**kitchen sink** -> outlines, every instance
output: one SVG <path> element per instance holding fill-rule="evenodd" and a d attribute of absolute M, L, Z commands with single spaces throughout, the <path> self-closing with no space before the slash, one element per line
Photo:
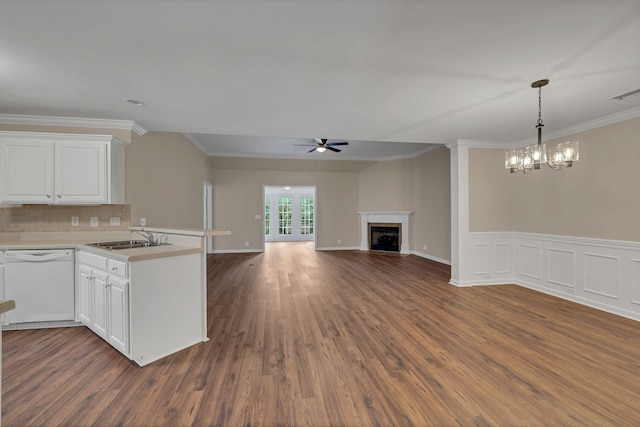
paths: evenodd
<path fill-rule="evenodd" d="M 125 249 L 139 248 L 156 246 L 167 245 L 166 243 L 157 243 L 153 244 L 148 241 L 144 240 L 127 240 L 123 241 L 118 241 L 106 242 L 92 243 L 87 246 L 99 247 L 98 248 L 114 250 Z"/>

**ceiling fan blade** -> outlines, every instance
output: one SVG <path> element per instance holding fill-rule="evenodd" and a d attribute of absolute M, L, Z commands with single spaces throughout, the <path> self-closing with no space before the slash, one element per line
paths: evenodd
<path fill-rule="evenodd" d="M 326 146 L 326 149 L 336 152 L 341 152 L 341 150 L 336 148 L 334 148 L 330 146 Z"/>
<path fill-rule="evenodd" d="M 314 147 L 317 145 L 313 144 L 291 144 L 294 146 L 299 146 Z"/>
<path fill-rule="evenodd" d="M 340 146 L 349 145 L 349 143 L 345 141 L 341 142 L 331 142 L 325 145 L 330 146 Z"/>
<path fill-rule="evenodd" d="M 315 149 L 318 147 L 315 147 L 313 148 L 306 153 L 311 153 L 317 150 Z"/>

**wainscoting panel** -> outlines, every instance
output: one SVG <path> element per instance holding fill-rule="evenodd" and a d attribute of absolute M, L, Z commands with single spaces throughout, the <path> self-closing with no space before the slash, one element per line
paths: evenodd
<path fill-rule="evenodd" d="M 640 305 L 640 259 L 631 259 L 631 267 L 632 273 L 631 271 L 632 297 L 632 303 Z"/>
<path fill-rule="evenodd" d="M 575 251 L 551 248 L 547 250 L 547 265 L 548 281 L 565 287 L 573 288 L 575 281 Z"/>
<path fill-rule="evenodd" d="M 473 247 L 473 265 L 474 275 L 484 275 L 489 274 L 489 260 L 490 256 L 489 251 L 490 249 L 489 244 L 475 244 Z"/>
<path fill-rule="evenodd" d="M 596 254 L 584 253 L 584 291 L 616 299 L 618 298 L 618 286 L 619 260 L 617 257 L 607 256 Z"/>
<path fill-rule="evenodd" d="M 640 242 L 622 241 L 514 232 L 471 232 L 464 246 L 468 262 L 460 267 L 458 286 L 470 286 L 512 283 L 636 320 L 640 322 Z"/>
<path fill-rule="evenodd" d="M 540 270 L 541 268 L 540 256 L 541 248 L 538 246 L 525 245 L 521 244 L 518 247 L 518 273 L 523 276 L 536 279 L 540 279 L 541 274 Z"/>
<path fill-rule="evenodd" d="M 499 274 L 510 274 L 510 245 L 506 243 L 495 243 L 494 247 L 494 251 L 495 267 L 494 273 Z"/>

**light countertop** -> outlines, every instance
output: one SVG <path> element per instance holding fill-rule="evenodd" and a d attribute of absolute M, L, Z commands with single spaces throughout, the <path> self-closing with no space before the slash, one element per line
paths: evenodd
<path fill-rule="evenodd" d="M 76 249 L 97 254 L 111 258 L 132 262 L 156 258 L 169 257 L 204 252 L 203 241 L 197 237 L 229 235 L 230 231 L 220 230 L 214 230 L 142 227 L 131 227 L 130 229 L 170 235 L 176 235 L 177 242 L 164 245 L 137 248 L 113 250 L 88 246 L 89 243 L 103 242 L 123 240 L 135 240 L 129 231 L 103 232 L 74 232 L 0 233 L 6 235 L 0 237 L 0 250 L 56 249 Z"/>
<path fill-rule="evenodd" d="M 7 312 L 11 310 L 15 309 L 15 301 L 13 300 L 0 300 L 0 314 Z"/>

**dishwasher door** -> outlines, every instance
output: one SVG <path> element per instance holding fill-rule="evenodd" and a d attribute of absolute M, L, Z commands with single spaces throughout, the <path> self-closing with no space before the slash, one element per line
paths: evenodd
<path fill-rule="evenodd" d="M 16 308 L 6 314 L 6 321 L 10 324 L 17 323 L 55 321 L 73 320 L 75 303 L 74 296 L 74 252 L 71 248 L 61 250 L 18 250 L 5 252 L 5 298 L 15 300 Z"/>

